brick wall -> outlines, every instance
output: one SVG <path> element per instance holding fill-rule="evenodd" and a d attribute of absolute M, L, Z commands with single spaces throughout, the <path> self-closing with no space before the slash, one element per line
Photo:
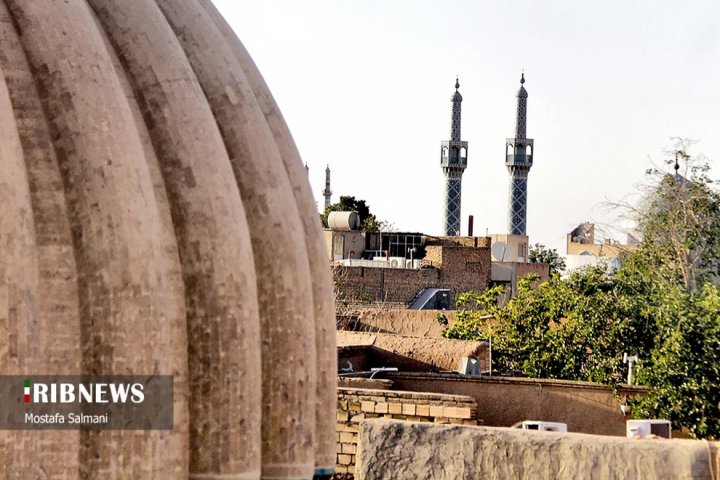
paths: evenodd
<path fill-rule="evenodd" d="M 425 239 L 425 246 L 461 246 L 479 248 L 490 248 L 491 244 L 491 237 L 470 237 L 466 236 L 438 237 L 433 237 L 427 236 Z"/>
<path fill-rule="evenodd" d="M 445 247 L 443 250 L 443 261 L 442 268 L 445 272 L 443 287 L 451 290 L 454 297 L 463 292 L 472 290 L 480 292 L 485 290 L 490 281 L 491 275 L 491 258 L 489 248 L 455 247 Z"/>
<path fill-rule="evenodd" d="M 335 267 L 333 274 L 339 301 L 354 301 L 359 300 L 409 303 L 422 288 L 447 288 L 451 290 L 454 297 L 465 291 L 483 291 L 487 289 L 491 274 L 490 247 L 455 246 L 428 246 L 426 258 L 431 258 L 441 268 L 413 269 L 377 268 L 369 267 Z"/>
<path fill-rule="evenodd" d="M 338 292 L 338 300 L 354 301 L 359 300 L 398 302 L 405 304 L 411 301 L 420 289 L 437 286 L 442 283 L 442 271 L 435 269 L 401 269 L 362 267 L 335 267 L 334 272 L 334 279 Z"/>
<path fill-rule="evenodd" d="M 360 422 L 366 419 L 381 418 L 389 418 L 419 422 L 429 422 L 441 424 L 479 425 L 476 417 L 477 405 L 472 398 L 467 396 L 380 390 L 338 388 L 337 421 L 337 474 L 354 474 L 359 426 Z"/>

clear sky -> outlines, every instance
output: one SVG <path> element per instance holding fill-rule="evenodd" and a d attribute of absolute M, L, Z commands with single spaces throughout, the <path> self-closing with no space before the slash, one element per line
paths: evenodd
<path fill-rule="evenodd" d="M 582 221 L 595 221 L 605 231 L 623 222 L 604 206 L 608 200 L 617 201 L 638 190 L 646 169 L 665 160 L 663 149 L 679 136 L 698 140 L 694 153 L 704 153 L 712 163 L 714 178 L 720 177 L 720 92 L 720 4 L 717 0 L 679 1 L 659 0 L 586 2 L 573 0 L 522 1 L 440 0 L 213 0 L 252 54 L 281 108 L 309 171 L 316 200 L 321 207 L 325 165 L 331 165 L 333 201 L 343 194 L 365 199 L 378 218 L 392 222 L 398 230 L 441 234 L 444 180 L 439 163 L 440 141 L 449 139 L 451 100 L 456 73 L 464 100 L 462 106 L 462 139 L 469 142 L 468 167 L 463 177 L 462 231 L 465 235 L 468 215 L 475 216 L 475 234 L 506 233 L 508 174 L 504 164 L 505 138 L 513 135 L 517 92 L 521 70 L 525 71 L 528 106 L 527 137 L 535 139 L 536 149 L 528 187 L 528 233 L 531 242 L 548 244 L 565 254 L 564 235 Z"/>

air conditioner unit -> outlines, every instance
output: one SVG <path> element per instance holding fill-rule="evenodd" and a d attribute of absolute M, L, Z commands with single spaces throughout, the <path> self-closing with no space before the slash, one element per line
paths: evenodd
<path fill-rule="evenodd" d="M 558 432 L 567 432 L 567 424 L 559 422 L 535 421 L 523 421 L 521 428 L 525 430 L 549 431 Z"/>
<path fill-rule="evenodd" d="M 403 257 L 390 257 L 389 259 L 389 263 L 391 268 L 405 268 L 405 258 Z"/>
<path fill-rule="evenodd" d="M 653 435 L 664 438 L 672 439 L 672 433 L 671 422 L 668 420 L 659 419 L 661 420 L 628 420 L 626 423 L 626 436 L 629 438 L 640 438 Z"/>

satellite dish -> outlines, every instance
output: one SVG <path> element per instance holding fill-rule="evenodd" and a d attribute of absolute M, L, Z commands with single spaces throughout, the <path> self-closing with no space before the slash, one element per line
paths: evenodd
<path fill-rule="evenodd" d="M 494 243 L 491 247 L 491 253 L 495 261 L 504 261 L 508 249 L 508 245 L 505 242 L 499 241 Z"/>

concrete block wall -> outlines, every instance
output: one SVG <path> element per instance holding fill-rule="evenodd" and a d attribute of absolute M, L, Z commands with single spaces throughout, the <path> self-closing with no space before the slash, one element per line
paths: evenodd
<path fill-rule="evenodd" d="M 337 460 L 336 471 L 340 474 L 354 474 L 360 422 L 366 419 L 376 419 L 381 418 L 440 424 L 469 425 L 476 425 L 480 423 L 476 417 L 477 403 L 470 397 L 465 396 L 367 389 L 338 388 L 337 419 Z"/>

